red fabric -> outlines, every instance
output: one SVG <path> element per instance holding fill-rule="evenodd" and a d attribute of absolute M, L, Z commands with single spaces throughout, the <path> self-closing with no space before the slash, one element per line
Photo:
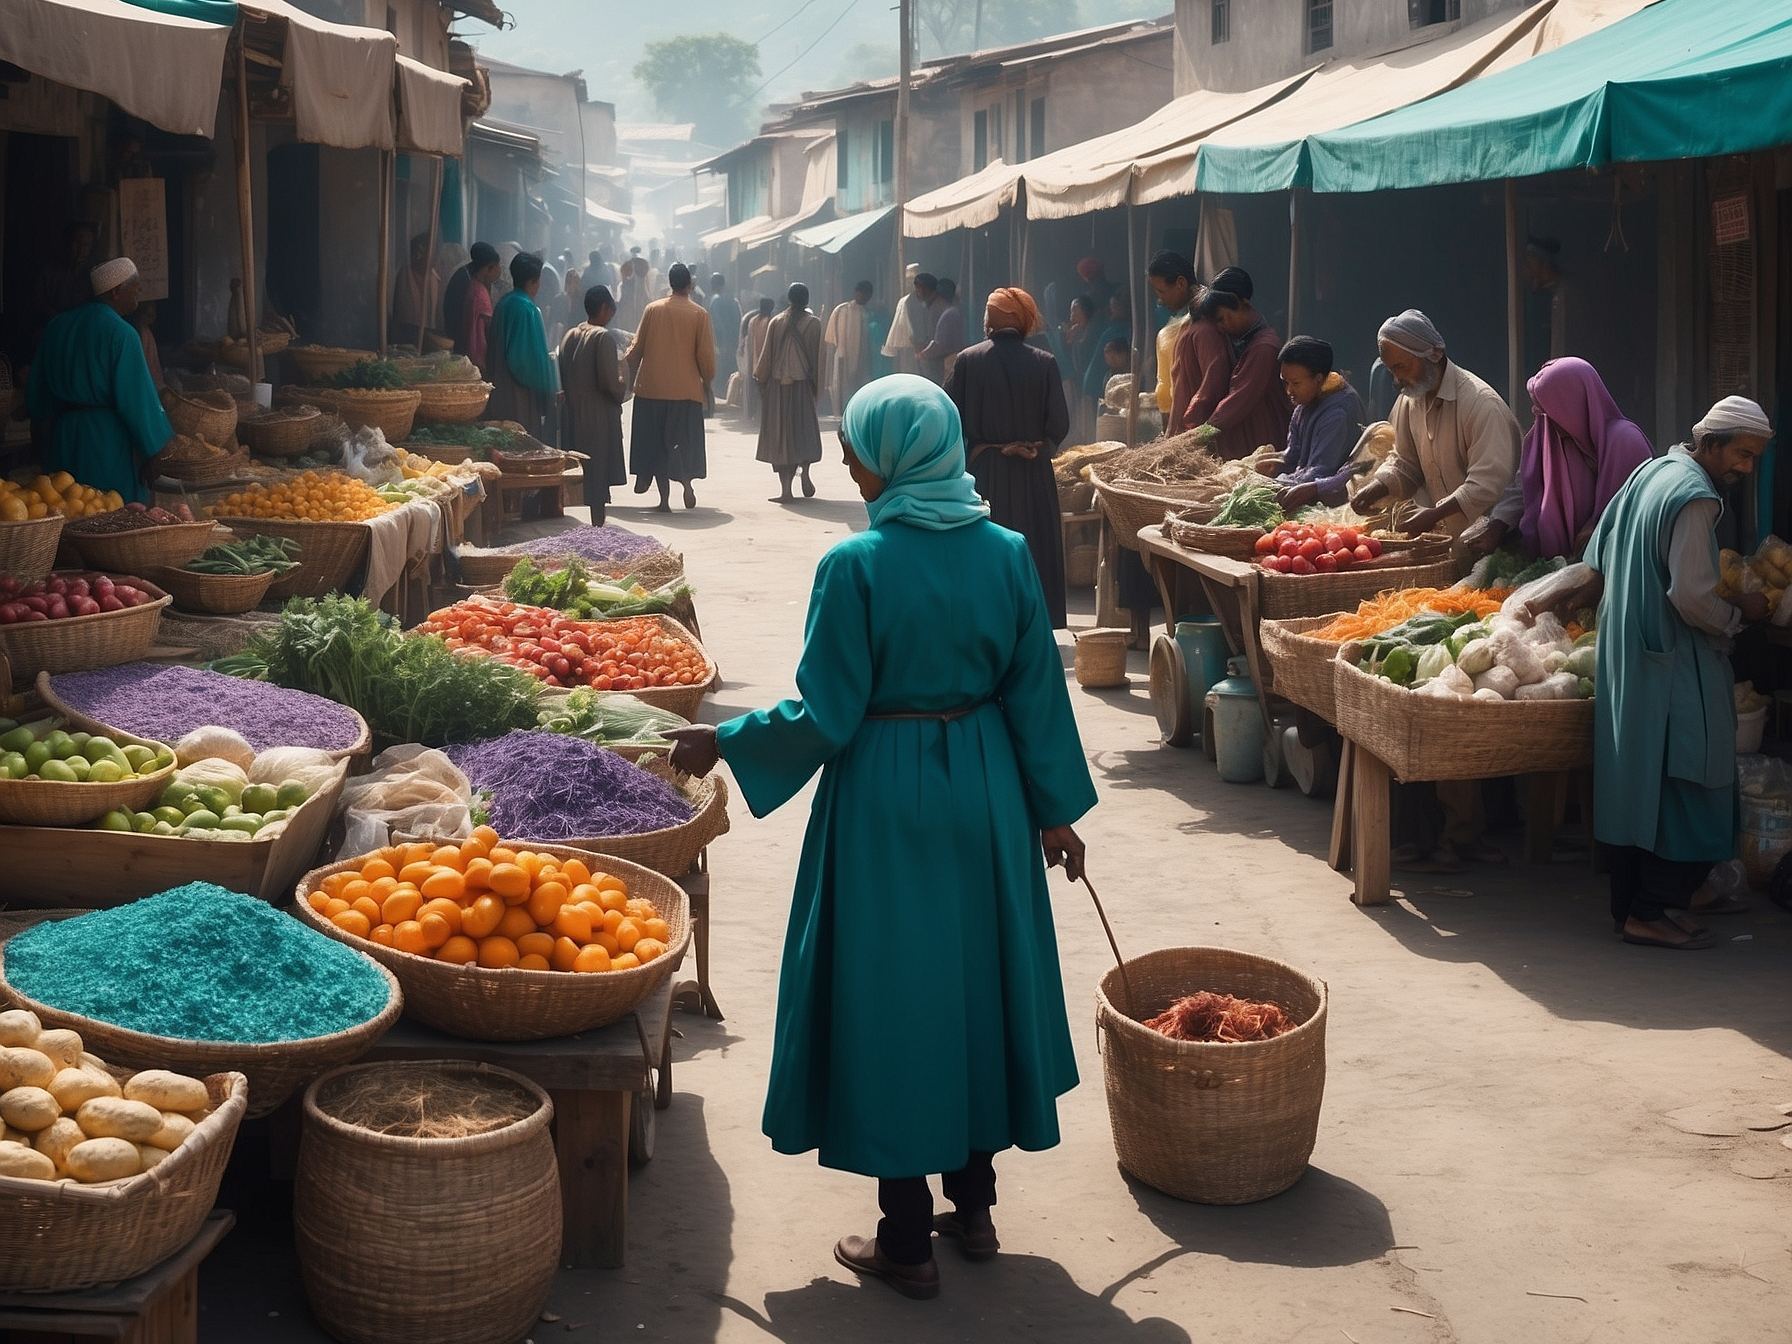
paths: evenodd
<path fill-rule="evenodd" d="M 1206 419 L 1222 431 L 1214 450 L 1223 459 L 1233 460 L 1247 456 L 1257 448 L 1268 443 L 1280 451 L 1285 447 L 1292 408 L 1280 379 L 1279 353 L 1282 342 L 1266 324 L 1256 331 L 1232 369 L 1227 393 Z"/>
<path fill-rule="evenodd" d="M 1172 409 L 1170 433 L 1179 433 L 1207 423 L 1227 391 L 1230 382 L 1232 359 L 1229 341 L 1213 322 L 1197 315 L 1187 323 L 1178 338 L 1172 361 Z"/>
<path fill-rule="evenodd" d="M 486 368 L 489 325 L 493 314 L 493 308 L 488 287 L 476 280 L 467 286 L 465 332 L 465 341 L 469 359 L 483 372 Z"/>

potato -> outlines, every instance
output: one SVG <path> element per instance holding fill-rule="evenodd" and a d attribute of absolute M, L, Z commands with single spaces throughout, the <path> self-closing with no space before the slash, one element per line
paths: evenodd
<path fill-rule="evenodd" d="M 61 1114 L 61 1108 L 51 1093 L 39 1087 L 17 1087 L 0 1094 L 0 1119 L 13 1128 L 33 1134 L 51 1125 Z"/>
<path fill-rule="evenodd" d="M 42 1030 L 32 1048 L 50 1057 L 61 1067 L 78 1067 L 83 1052 L 83 1040 L 76 1031 L 65 1029 Z"/>
<path fill-rule="evenodd" d="M 105 1062 L 95 1055 L 83 1050 L 78 1066 L 108 1077 L 113 1077 Z"/>
<path fill-rule="evenodd" d="M 82 1103 L 94 1097 L 120 1095 L 116 1084 L 110 1091 L 99 1078 L 88 1070 L 77 1068 L 63 1068 L 55 1075 L 47 1089 L 56 1099 L 63 1110 L 69 1112 L 76 1111 Z"/>
<path fill-rule="evenodd" d="M 33 1045 L 41 1029 L 41 1023 L 34 1013 L 17 1009 L 0 1012 L 0 1046 L 11 1047 L 29 1047 Z"/>
<path fill-rule="evenodd" d="M 65 1116 L 58 1119 L 49 1126 L 36 1134 L 32 1146 L 52 1159 L 60 1173 L 65 1171 L 67 1154 L 73 1147 L 86 1140 L 86 1136 L 74 1119 Z"/>
<path fill-rule="evenodd" d="M 12 1144 L 0 1144 L 0 1177 L 16 1177 L 48 1181 L 56 1179 L 57 1171 L 55 1163 L 47 1156 L 32 1149 Z"/>
<path fill-rule="evenodd" d="M 12 1142 L 25 1146 L 31 1146 L 32 1140 L 32 1135 L 0 1122 L 0 1142 Z"/>
<path fill-rule="evenodd" d="M 74 1146 L 67 1154 L 66 1164 L 69 1174 L 83 1182 L 98 1182 L 130 1177 L 141 1171 L 142 1161 L 135 1143 L 122 1138 L 109 1136 L 88 1139 Z"/>
<path fill-rule="evenodd" d="M 175 1112 L 163 1112 L 163 1128 L 147 1142 L 153 1146 L 171 1151 L 178 1147 L 193 1133 L 197 1126 L 192 1120 L 185 1115 Z"/>
<path fill-rule="evenodd" d="M 161 1130 L 163 1122 L 161 1112 L 146 1103 L 126 1099 L 97 1097 L 84 1102 L 78 1109 L 75 1118 L 89 1138 L 115 1138 L 144 1143 Z"/>
<path fill-rule="evenodd" d="M 186 1113 L 203 1109 L 209 1104 L 210 1098 L 204 1083 L 198 1080 L 164 1070 L 145 1070 L 135 1074 L 123 1085 L 123 1095 L 126 1099 L 144 1102 L 160 1110 Z"/>
<path fill-rule="evenodd" d="M 171 1155 L 170 1151 L 154 1145 L 144 1144 L 137 1144 L 137 1149 L 140 1161 L 140 1170 L 146 1171 L 159 1164 Z"/>
<path fill-rule="evenodd" d="M 0 1047 L 0 1093 L 21 1086 L 46 1088 L 57 1072 L 57 1064 L 50 1056 L 33 1048 L 11 1047 Z"/>

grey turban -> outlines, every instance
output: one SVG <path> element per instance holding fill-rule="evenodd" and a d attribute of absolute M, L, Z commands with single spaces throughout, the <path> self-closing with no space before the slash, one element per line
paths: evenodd
<path fill-rule="evenodd" d="M 1387 341 L 1401 349 L 1420 358 L 1435 360 L 1444 356 L 1446 346 L 1442 336 L 1424 313 L 1415 308 L 1407 310 L 1387 320 L 1379 330 L 1378 339 Z"/>
<path fill-rule="evenodd" d="M 1717 402 L 1693 428 L 1696 433 L 1739 433 L 1766 438 L 1772 437 L 1773 429 L 1763 409 L 1755 401 L 1739 396 L 1728 396 Z"/>

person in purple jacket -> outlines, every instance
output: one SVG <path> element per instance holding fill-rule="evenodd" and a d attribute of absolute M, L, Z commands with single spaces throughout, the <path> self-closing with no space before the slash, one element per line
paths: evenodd
<path fill-rule="evenodd" d="M 1333 506 L 1346 502 L 1346 486 L 1352 474 L 1347 464 L 1364 428 L 1365 410 L 1357 391 L 1332 367 L 1333 353 L 1330 343 L 1310 336 L 1295 336 L 1279 352 L 1281 381 L 1294 407 L 1287 434 L 1287 446 L 1275 478 L 1279 504 L 1286 514 L 1315 503 Z"/>

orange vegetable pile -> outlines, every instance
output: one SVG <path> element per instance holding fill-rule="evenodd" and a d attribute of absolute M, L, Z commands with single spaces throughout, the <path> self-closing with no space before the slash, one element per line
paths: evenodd
<path fill-rule="evenodd" d="M 1307 632 L 1308 637 L 1337 642 L 1370 638 L 1426 611 L 1452 616 L 1471 611 L 1483 618 L 1497 613 L 1503 601 L 1512 592 L 1510 588 L 1475 589 L 1454 587 L 1447 589 L 1410 589 L 1383 594 L 1360 603 L 1356 613 L 1340 615 L 1327 624 Z"/>
<path fill-rule="evenodd" d="M 332 874 L 307 896 L 311 907 L 345 932 L 403 952 L 456 964 L 475 964 L 483 968 L 590 973 L 632 969 L 666 954 L 670 935 L 668 924 L 649 900 L 630 897 L 626 882 L 610 874 L 592 871 L 581 861 L 507 846 L 490 827 L 480 826 L 466 841 L 438 846 L 422 843 L 388 847 L 366 857 L 357 869 Z"/>
<path fill-rule="evenodd" d="M 275 485 L 259 484 L 247 490 L 231 494 L 213 504 L 209 511 L 213 516 L 315 521 L 365 521 L 395 508 L 365 482 L 341 472 L 308 471 Z"/>
<path fill-rule="evenodd" d="M 450 649 L 483 652 L 509 663 L 555 687 L 587 686 L 600 691 L 624 691 L 705 684 L 709 674 L 704 654 L 690 643 L 667 634 L 658 621 L 650 617 L 603 621 L 576 621 L 553 609 L 475 597 L 432 612 L 415 633 L 441 635 Z"/>

